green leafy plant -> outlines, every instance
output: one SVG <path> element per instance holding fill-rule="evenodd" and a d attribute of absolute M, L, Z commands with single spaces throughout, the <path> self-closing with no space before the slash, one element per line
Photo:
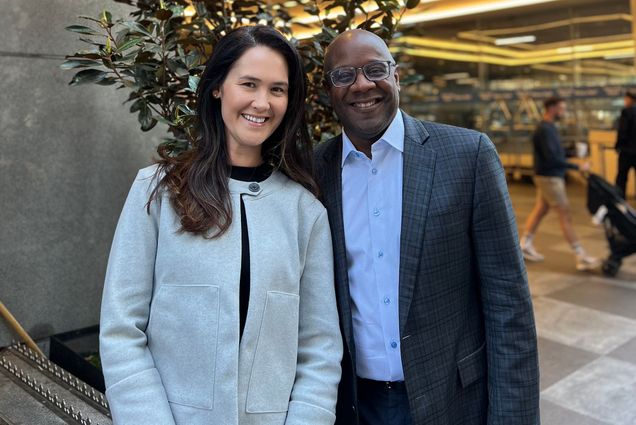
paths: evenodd
<path fill-rule="evenodd" d="M 91 47 L 68 56 L 60 67 L 77 71 L 71 80 L 70 85 L 97 84 L 129 90 L 130 112 L 136 113 L 142 130 L 147 132 L 158 123 L 166 124 L 169 135 L 159 148 L 175 154 L 186 149 L 196 136 L 195 120 L 196 90 L 206 59 L 219 39 L 230 30 L 245 24 L 261 24 L 273 26 L 288 36 L 299 51 L 303 59 L 309 82 L 307 104 L 309 130 L 315 141 L 324 140 L 337 132 L 336 121 L 323 88 L 322 78 L 324 49 L 340 32 L 357 27 L 373 31 L 387 41 L 393 37 L 400 19 L 406 9 L 416 7 L 420 0 L 408 0 L 404 6 L 396 0 L 377 0 L 373 2 L 333 0 L 323 2 L 302 0 L 304 11 L 317 23 L 309 24 L 291 16 L 287 8 L 277 3 L 248 0 L 221 1 L 209 0 L 113 0 L 134 7 L 129 19 L 113 19 L 112 14 L 105 10 L 97 17 L 79 16 L 88 24 L 67 26 L 67 30 L 76 33 Z M 316 32 L 311 37 L 301 38 L 298 34 L 313 28 Z"/>

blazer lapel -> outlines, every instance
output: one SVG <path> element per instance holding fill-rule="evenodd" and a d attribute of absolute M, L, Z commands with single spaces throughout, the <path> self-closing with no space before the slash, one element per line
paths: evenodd
<path fill-rule="evenodd" d="M 341 177 L 342 137 L 338 135 L 329 148 L 324 151 L 323 156 L 324 163 L 323 167 L 322 186 L 324 202 L 329 214 L 329 218 L 333 239 L 335 278 L 336 291 L 343 333 L 350 352 L 354 352 L 351 306 L 348 278 L 343 218 L 342 188 Z"/>
<path fill-rule="evenodd" d="M 419 263 L 421 256 L 426 219 L 432 191 L 436 157 L 436 152 L 425 145 L 426 141 L 430 136 L 423 124 L 402 112 L 405 126 L 405 137 L 403 163 L 402 223 L 401 228 L 399 286 L 399 320 L 400 334 L 403 334 L 411 302 L 416 281 Z"/>

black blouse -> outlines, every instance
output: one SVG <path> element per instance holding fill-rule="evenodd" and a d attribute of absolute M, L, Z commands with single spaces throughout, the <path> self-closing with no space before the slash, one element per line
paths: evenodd
<path fill-rule="evenodd" d="M 240 287 L 239 301 L 240 323 L 240 338 L 242 336 L 246 320 L 249 302 L 250 286 L 250 260 L 248 228 L 243 197 L 241 194 L 241 247 L 242 245 L 241 258 Z M 257 167 L 248 167 L 232 166 L 230 177 L 235 180 L 253 182 L 261 182 L 267 179 L 271 175 L 272 171 L 271 167 L 267 164 L 263 164 Z"/>

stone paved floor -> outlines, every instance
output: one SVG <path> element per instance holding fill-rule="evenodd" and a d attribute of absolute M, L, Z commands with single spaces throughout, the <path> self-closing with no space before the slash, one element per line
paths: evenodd
<path fill-rule="evenodd" d="M 636 255 L 626 258 L 616 278 L 606 278 L 599 272 L 576 272 L 570 247 L 562 237 L 556 214 L 551 212 L 544 219 L 535 238 L 535 246 L 547 259 L 541 263 L 527 264 L 530 287 L 533 297 L 539 343 L 541 379 L 541 406 L 542 425 L 636 425 Z M 600 257 L 607 257 L 608 249 L 603 229 L 592 225 L 585 206 L 585 189 L 575 182 L 567 185 L 576 230 L 587 252 Z M 530 183 L 510 182 L 510 191 L 520 231 L 534 203 L 534 187 Z"/>

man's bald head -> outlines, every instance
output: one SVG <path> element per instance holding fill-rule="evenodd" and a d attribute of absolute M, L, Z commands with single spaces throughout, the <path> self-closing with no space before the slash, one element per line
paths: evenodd
<path fill-rule="evenodd" d="M 399 105 L 399 74 L 395 63 L 385 42 L 372 32 L 358 29 L 353 29 L 340 34 L 328 47 L 325 56 L 325 87 L 335 112 L 342 124 L 346 135 L 358 149 L 370 155 L 371 145 L 378 140 L 396 116 Z M 334 85 L 331 72 L 344 73 L 354 77 L 350 84 Z M 378 72 L 382 75 L 386 74 L 385 78 L 377 78 Z M 367 72 L 371 72 L 372 78 L 367 77 Z"/>
<path fill-rule="evenodd" d="M 387 60 L 393 60 L 392 56 L 384 40 L 372 32 L 360 29 L 352 29 L 344 32 L 339 35 L 330 43 L 325 52 L 324 67 L 327 72 L 333 68 L 333 58 L 353 49 L 361 45 L 368 46 L 372 46 Z"/>

